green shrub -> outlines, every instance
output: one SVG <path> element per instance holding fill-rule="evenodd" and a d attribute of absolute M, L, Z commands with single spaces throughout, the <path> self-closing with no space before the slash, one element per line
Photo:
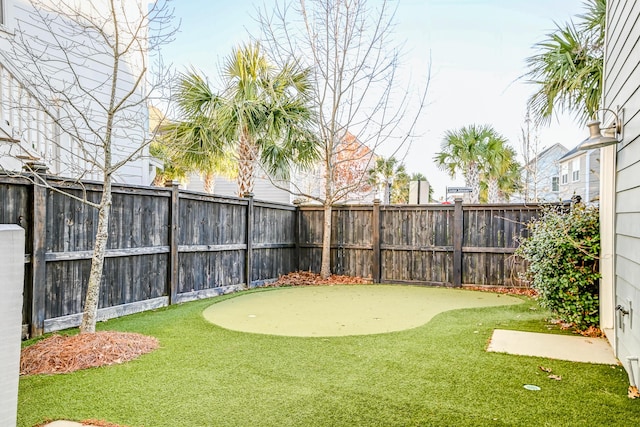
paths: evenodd
<path fill-rule="evenodd" d="M 540 217 L 528 224 L 529 237 L 522 240 L 516 254 L 528 261 L 527 279 L 538 292 L 540 304 L 559 316 L 562 321 L 574 324 L 576 328 L 582 330 L 592 326 L 599 326 L 599 300 L 598 296 L 600 275 L 598 266 L 600 246 L 599 221 L 598 209 L 594 207 L 586 207 L 582 204 L 576 204 L 570 209 L 546 208 Z"/>

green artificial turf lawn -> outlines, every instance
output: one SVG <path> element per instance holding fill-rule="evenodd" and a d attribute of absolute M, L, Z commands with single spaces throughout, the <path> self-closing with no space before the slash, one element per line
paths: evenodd
<path fill-rule="evenodd" d="M 448 311 L 437 315 L 426 324 L 409 330 L 375 335 L 306 338 L 244 333 L 221 328 L 205 320 L 202 313 L 209 305 L 237 296 L 233 295 L 179 305 L 101 323 L 99 329 L 137 332 L 158 337 L 162 348 L 131 362 L 59 375 L 23 377 L 20 382 L 18 426 L 30 427 L 46 419 L 101 419 L 131 427 L 264 426 L 469 426 L 479 425 L 566 426 L 635 426 L 640 416 L 640 401 L 626 398 L 627 376 L 621 367 L 585 364 L 484 352 L 493 328 L 546 331 L 545 314 L 527 299 L 523 304 Z M 550 380 L 540 366 L 552 369 L 562 380 Z M 541 386 L 541 391 L 525 391 L 524 383 Z"/>

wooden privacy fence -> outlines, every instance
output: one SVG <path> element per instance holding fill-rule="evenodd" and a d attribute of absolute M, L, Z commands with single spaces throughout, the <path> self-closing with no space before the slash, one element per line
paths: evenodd
<path fill-rule="evenodd" d="M 453 205 L 400 205 L 382 206 L 378 203 L 370 205 L 336 206 L 332 212 L 332 269 L 335 273 L 368 277 L 377 283 L 413 283 L 450 286 L 473 285 L 516 286 L 520 284 L 518 277 L 525 269 L 524 261 L 514 256 L 518 236 L 526 234 L 526 223 L 540 213 L 540 205 L 507 204 L 499 205 L 463 205 L 459 200 Z M 322 243 L 323 212 L 321 207 L 300 207 L 299 230 L 299 269 L 319 271 Z"/>
<path fill-rule="evenodd" d="M 115 185 L 100 298 L 98 318 L 103 319 L 256 286 L 295 270 L 320 271 L 323 210 L 315 205 L 301 207 L 257 201 L 247 198 L 220 197 L 181 190 L 175 185 L 168 188 Z M 540 212 L 539 205 L 464 205 L 457 202 L 453 205 L 390 206 L 370 205 L 336 206 L 333 210 L 331 262 L 334 273 L 373 278 L 374 282 L 459 286 L 463 284 L 505 286 L 518 286 L 518 273 L 524 271 L 523 261 L 513 256 L 519 235 L 526 231 L 526 223 Z M 101 185 L 92 182 L 78 183 L 50 180 L 53 189 L 33 185 L 27 178 L 0 176 L 0 223 L 17 224 L 26 229 L 23 321 L 33 335 L 79 325 L 84 300 L 97 224 L 97 210 L 56 190 L 60 190 L 97 203 L 101 195 Z"/>
<path fill-rule="evenodd" d="M 297 269 L 295 233 L 296 210 L 294 206 L 255 201 L 251 198 L 224 198 L 179 190 L 177 185 L 167 188 L 124 186 L 115 185 L 99 306 L 99 320 L 255 286 Z M 52 189 L 36 186 L 24 178 L 0 177 L 0 223 L 20 224 L 26 231 L 23 324 L 28 325 L 32 335 L 79 325 L 84 300 L 97 224 L 97 210 Z M 51 187 L 98 203 L 102 187 L 94 183 L 65 183 L 61 181 L 49 181 Z"/>

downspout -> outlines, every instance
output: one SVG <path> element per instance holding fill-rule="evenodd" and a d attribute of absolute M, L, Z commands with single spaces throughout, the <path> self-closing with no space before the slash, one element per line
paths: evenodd
<path fill-rule="evenodd" d="M 635 387 L 637 392 L 638 383 L 640 375 L 640 367 L 639 356 L 630 356 L 626 357 L 630 387 Z"/>

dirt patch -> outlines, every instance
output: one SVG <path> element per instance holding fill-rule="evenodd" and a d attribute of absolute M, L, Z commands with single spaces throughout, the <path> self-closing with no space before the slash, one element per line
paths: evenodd
<path fill-rule="evenodd" d="M 155 350 L 159 345 L 157 338 L 134 333 L 129 333 L 109 331 L 81 334 L 71 336 L 53 335 L 23 349 L 21 353 L 20 370 L 20 375 L 50 374 L 67 373 L 88 368 L 123 363 Z"/>

